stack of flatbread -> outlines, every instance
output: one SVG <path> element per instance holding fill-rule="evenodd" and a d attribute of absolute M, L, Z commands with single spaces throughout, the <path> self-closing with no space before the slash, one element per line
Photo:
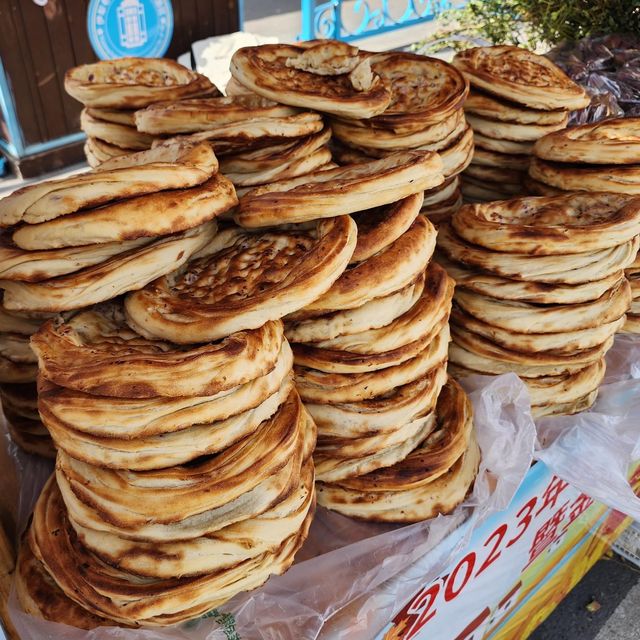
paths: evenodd
<path fill-rule="evenodd" d="M 464 105 L 467 120 L 473 129 L 475 150 L 472 161 L 463 174 L 463 195 L 469 201 L 487 201 L 508 199 L 527 193 L 524 183 L 534 142 L 545 135 L 566 128 L 570 111 L 582 108 L 590 102 L 584 90 L 572 81 L 553 63 L 544 57 L 514 46 L 472 47 L 455 55 L 453 63 L 471 83 L 471 90 Z"/>
<path fill-rule="evenodd" d="M 318 480 L 317 487 L 319 504 L 358 518 L 399 522 L 422 520 L 452 509 L 463 499 L 477 471 L 478 451 L 473 435 L 470 410 L 464 393 L 452 382 L 447 385 L 446 363 L 449 338 L 448 322 L 454 283 L 440 266 L 430 261 L 435 247 L 436 231 L 428 219 L 420 214 L 425 191 L 443 183 L 442 161 L 433 151 L 399 151 L 377 160 L 321 171 L 299 180 L 283 181 L 255 189 L 242 196 L 235 220 L 245 227 L 257 229 L 283 223 L 309 225 L 315 220 L 335 220 L 337 215 L 352 214 L 357 226 L 357 241 L 347 269 L 324 294 L 286 316 L 286 333 L 294 352 L 296 386 L 318 428 L 318 445 L 314 456 Z M 446 386 L 449 399 L 438 405 L 438 397 Z M 144 291 L 129 298 L 140 298 Z M 428 457 L 434 464 L 423 464 Z"/>
<path fill-rule="evenodd" d="M 620 118 L 575 127 L 547 135 L 535 144 L 528 178 L 526 184 L 532 194 L 547 195 L 576 191 L 599 192 L 612 192 L 640 196 L 640 118 Z M 640 259 L 637 259 L 626 271 L 632 289 L 633 301 L 623 331 L 640 333 Z"/>
<path fill-rule="evenodd" d="M 631 290 L 624 271 L 635 261 L 640 239 L 640 199 L 618 194 L 583 193 L 539 198 L 525 198 L 486 204 L 465 205 L 439 233 L 438 244 L 446 268 L 457 284 L 451 320 L 452 343 L 449 354 L 450 371 L 455 377 L 474 373 L 497 374 L 513 371 L 523 379 L 530 391 L 534 415 L 570 414 L 588 408 L 594 402 L 605 371 L 604 356 L 613 343 L 614 335 L 624 324 L 631 301 Z"/>
<path fill-rule="evenodd" d="M 0 201 L 0 287 L 4 290 L 0 314 L 0 383 L 5 385 L 0 394 L 8 421 L 17 442 L 32 452 L 50 452 L 50 442 L 37 417 L 35 387 L 37 361 L 29 346 L 29 338 L 52 314 L 77 310 L 141 287 L 156 278 L 180 266 L 209 243 L 216 233 L 215 217 L 233 207 L 237 201 L 233 185 L 219 173 L 215 155 L 207 144 L 167 143 L 153 149 L 113 159 L 103 164 L 100 169 L 58 180 L 51 180 L 22 188 Z"/>
<path fill-rule="evenodd" d="M 457 176 L 468 165 L 473 152 L 473 133 L 466 123 L 462 108 L 468 89 L 468 83 L 455 68 L 443 61 L 409 53 L 395 52 L 374 54 L 334 40 L 308 42 L 305 46 L 277 45 L 242 49 L 235 54 L 232 63 L 233 84 L 231 90 L 238 93 L 238 87 L 289 105 L 314 109 L 326 113 L 331 126 L 333 159 L 342 166 L 383 158 L 400 151 L 416 150 L 437 151 L 442 157 L 445 182 L 424 195 L 423 212 L 435 222 L 449 217 L 462 203 Z"/>
<path fill-rule="evenodd" d="M 139 131 L 144 135 L 163 136 L 177 136 L 177 139 L 209 143 L 219 158 L 221 171 L 231 180 L 241 194 L 249 188 L 278 180 L 293 178 L 321 169 L 332 161 L 328 143 L 332 134 L 320 114 L 283 105 L 255 95 L 242 95 L 188 100 L 156 104 L 136 112 L 135 119 Z"/>
<path fill-rule="evenodd" d="M 154 59 L 129 57 L 116 60 L 106 60 L 69 69 L 65 77 L 65 90 L 84 105 L 80 122 L 81 128 L 86 134 L 85 154 L 90 166 L 95 167 L 112 158 L 150 148 L 155 136 L 136 130 L 135 110 L 157 102 L 182 99 L 206 95 L 220 95 L 218 89 L 204 76 L 189 70 L 171 59 Z"/>
<path fill-rule="evenodd" d="M 75 315 L 69 322 L 58 318 L 47 322 L 31 340 L 40 365 L 39 409 L 58 447 L 56 470 L 40 497 L 26 542 L 40 573 L 48 576 L 65 596 L 97 618 L 128 625 L 167 625 L 198 616 L 243 590 L 258 587 L 271 574 L 285 571 L 305 538 L 315 505 L 312 454 L 316 431 L 295 390 L 292 378 L 292 354 L 279 320 L 266 322 L 256 329 L 236 332 L 221 340 L 198 345 L 179 345 L 143 337 L 128 326 L 122 303 L 106 303 Z M 37 583 L 23 581 L 24 602 L 44 616 L 47 607 Z M 69 621 L 63 611 L 56 621 Z"/>

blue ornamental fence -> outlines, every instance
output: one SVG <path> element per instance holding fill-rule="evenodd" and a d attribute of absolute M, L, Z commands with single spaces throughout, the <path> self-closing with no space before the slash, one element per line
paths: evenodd
<path fill-rule="evenodd" d="M 433 20 L 440 12 L 451 7 L 453 3 L 449 0 L 405 0 L 404 6 L 399 7 L 401 2 L 385 0 L 373 3 L 367 0 L 357 0 L 345 3 L 341 0 L 332 0 L 321 2 L 314 0 L 301 0 L 302 28 L 299 38 L 304 41 L 319 38 L 331 38 L 347 41 L 352 41 Z"/>

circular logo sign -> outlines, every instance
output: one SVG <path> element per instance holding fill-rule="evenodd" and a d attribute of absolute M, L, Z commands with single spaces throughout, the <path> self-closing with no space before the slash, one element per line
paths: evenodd
<path fill-rule="evenodd" d="M 90 41 L 95 52 L 100 59 L 110 59 L 127 56 L 144 57 L 160 57 L 165 54 L 170 44 L 173 32 L 173 13 L 170 0 L 91 0 L 88 12 L 88 32 Z"/>

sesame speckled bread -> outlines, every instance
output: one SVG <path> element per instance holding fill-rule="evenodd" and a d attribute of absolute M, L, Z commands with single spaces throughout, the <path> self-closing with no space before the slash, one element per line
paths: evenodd
<path fill-rule="evenodd" d="M 454 56 L 453 63 L 469 81 L 471 85 L 489 93 L 531 108 L 546 110 L 564 109 L 569 110 L 580 109 L 588 105 L 590 100 L 583 88 L 576 84 L 550 60 L 525 49 L 512 46 L 475 47 L 462 51 Z"/>
<path fill-rule="evenodd" d="M 437 186 L 443 182 L 442 162 L 436 153 L 424 151 L 408 151 L 395 153 L 379 160 L 321 171 L 292 180 L 275 183 L 254 189 L 241 198 L 239 210 L 235 217 L 239 225 L 247 227 L 258 227 L 289 222 L 299 222 L 357 212 L 398 201 L 405 197 Z"/>
<path fill-rule="evenodd" d="M 77 100 L 90 107 L 126 109 L 142 108 L 156 102 L 181 99 L 212 93 L 217 91 L 213 84 L 204 76 L 190 70 L 170 59 L 157 59 L 128 57 L 115 60 L 105 60 L 72 68 L 65 74 L 65 90 Z"/>
<path fill-rule="evenodd" d="M 498 250 L 492 250 L 467 242 L 458 236 L 448 225 L 441 225 L 438 231 L 438 248 L 452 260 L 495 275 L 515 280 L 541 283 L 574 285 L 592 282 L 610 277 L 633 263 L 640 246 L 640 238 L 636 237 L 622 244 L 610 248 L 564 255 L 533 255 L 525 253 L 509 253 Z"/>
<path fill-rule="evenodd" d="M 640 156 L 640 118 L 627 117 L 607 120 L 574 127 L 548 135 L 538 141 L 534 147 L 534 155 L 547 161 L 570 163 L 605 164 L 638 164 Z"/>
<path fill-rule="evenodd" d="M 113 202 L 97 208 L 80 211 L 37 224 L 22 225 L 13 232 L 12 239 L 16 245 L 31 252 L 93 245 L 96 252 L 102 243 L 121 243 L 121 247 L 137 239 L 150 239 L 187 230 L 207 222 L 234 207 L 238 201 L 233 184 L 221 174 L 217 173 L 203 183 L 189 189 L 173 189 Z"/>
<path fill-rule="evenodd" d="M 230 67 L 233 78 L 257 94 L 282 103 L 303 108 L 309 108 L 341 116 L 355 118 L 368 118 L 382 113 L 391 103 L 391 91 L 379 75 L 373 72 L 367 55 L 360 54 L 358 48 L 336 41 L 323 41 L 314 46 L 301 46 L 278 44 L 241 48 L 233 54 Z"/>
<path fill-rule="evenodd" d="M 340 216 L 326 220 L 319 220 L 305 227 L 251 232 L 234 227 L 221 232 L 194 261 L 127 298 L 125 304 L 129 320 L 145 335 L 157 336 L 179 343 L 194 343 L 218 339 L 237 331 L 257 328 L 270 320 L 278 319 L 309 304 L 326 292 L 345 269 L 356 245 L 356 225 L 349 216 Z"/>
<path fill-rule="evenodd" d="M 135 113 L 135 124 L 139 131 L 157 135 L 171 135 L 192 133 L 216 129 L 222 126 L 256 118 L 284 118 L 295 115 L 299 110 L 256 96 L 228 96 L 154 104 Z"/>
<path fill-rule="evenodd" d="M 144 398 L 188 396 L 209 396 L 241 385 L 269 372 L 275 367 L 284 339 L 281 322 L 269 322 L 256 330 L 234 334 L 217 343 L 191 347 L 180 347 L 164 342 L 145 339 L 130 329 L 126 323 L 122 308 L 117 303 L 109 303 L 78 314 L 66 323 L 59 320 L 49 321 L 32 339 L 32 347 L 38 356 L 42 375 L 56 384 L 71 389 L 97 395 L 125 398 Z"/>
<path fill-rule="evenodd" d="M 100 205 L 116 200 L 152 193 L 163 190 L 191 187 L 203 183 L 217 171 L 218 166 L 217 159 L 208 145 L 189 143 L 160 144 L 153 149 L 115 158 L 101 165 L 99 169 L 61 179 L 45 181 L 19 189 L 0 201 L 0 226 L 4 227 L 23 222 L 29 224 L 39 223 L 83 209 Z"/>
<path fill-rule="evenodd" d="M 557 124 L 566 120 L 566 109 L 546 110 L 528 108 L 507 101 L 503 101 L 487 93 L 471 90 L 464 103 L 464 109 L 466 113 L 475 114 L 489 119 L 524 124 L 547 125 Z"/>
<path fill-rule="evenodd" d="M 596 164 L 590 165 L 562 163 L 543 160 L 537 157 L 533 157 L 529 169 L 529 174 L 534 180 L 564 191 L 584 191 L 595 192 L 612 191 L 617 193 L 637 196 L 640 195 L 640 167 L 636 165 L 613 164 L 607 165 Z"/>
<path fill-rule="evenodd" d="M 433 517 L 441 513 L 448 513 L 463 500 L 474 480 L 479 466 L 480 453 L 473 430 L 470 403 L 457 383 L 450 379 L 440 396 L 436 412 L 436 426 L 434 432 L 402 460 L 391 466 L 333 483 L 317 482 L 318 503 L 328 508 L 357 519 L 386 522 L 413 522 Z"/>
<path fill-rule="evenodd" d="M 159 277 L 178 268 L 210 243 L 218 230 L 215 220 L 182 232 L 162 237 L 151 242 L 116 255 L 100 263 L 66 275 L 37 282 L 24 282 L 0 280 L 0 288 L 4 289 L 3 304 L 7 310 L 56 312 L 79 309 L 108 300 L 130 291 L 139 289 Z"/>
<path fill-rule="evenodd" d="M 536 255 L 559 255 L 586 252 L 615 247 L 631 240 L 640 233 L 640 199 L 612 193 L 577 193 L 564 196 L 514 199 L 507 202 L 466 205 L 452 217 L 452 228 L 462 238 L 468 242 L 493 250 Z"/>

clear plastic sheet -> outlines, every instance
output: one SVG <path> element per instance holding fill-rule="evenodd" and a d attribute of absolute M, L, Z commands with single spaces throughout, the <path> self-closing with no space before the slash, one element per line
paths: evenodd
<path fill-rule="evenodd" d="M 234 638 L 272 640 L 330 638 L 334 640 L 365 640 L 384 625 L 420 585 L 436 577 L 467 544 L 475 528 L 491 514 L 506 509 L 535 457 L 549 465 L 554 473 L 596 499 L 640 519 L 640 503 L 626 481 L 630 463 L 640 457 L 640 395 L 637 391 L 640 377 L 640 338 L 619 335 L 608 357 L 608 373 L 595 408 L 577 416 L 547 418 L 538 423 L 538 444 L 525 387 L 513 373 L 492 378 L 475 376 L 463 381 L 474 405 L 476 427 L 483 454 L 482 466 L 472 493 L 454 513 L 427 522 L 404 526 L 376 525 L 354 521 L 319 508 L 308 540 L 294 565 L 284 576 L 271 578 L 261 589 L 237 596 L 210 617 L 169 629 L 134 631 L 115 628 L 102 628 L 87 632 L 33 618 L 21 612 L 13 593 L 10 600 L 10 614 L 23 640 L 167 640 L 172 639 L 213 640 Z M 32 466 L 30 456 L 22 456 L 22 515 L 26 514 L 46 473 Z M 458 535 L 448 535 L 459 528 Z"/>
<path fill-rule="evenodd" d="M 213 640 L 235 636 L 219 627 L 225 613 L 233 613 L 235 630 L 241 638 L 310 640 L 318 637 L 326 621 L 339 611 L 364 599 L 376 589 L 408 568 L 447 537 L 456 528 L 463 524 L 465 534 L 454 548 L 441 545 L 434 554 L 432 569 L 435 576 L 466 542 L 475 527 L 489 515 L 506 508 L 531 464 L 535 439 L 535 428 L 530 415 L 528 398 L 524 385 L 513 373 L 495 378 L 476 377 L 467 384 L 474 405 L 476 430 L 483 455 L 482 465 L 472 493 L 454 513 L 421 523 L 399 526 L 361 523 L 319 508 L 307 542 L 299 554 L 297 563 L 283 576 L 271 578 L 261 589 L 237 596 L 212 617 L 169 629 L 137 631 L 104 627 L 88 632 L 40 620 L 22 613 L 13 592 L 9 604 L 11 618 L 23 640 L 63 639 L 68 640 L 152 640 L 186 638 L 190 640 Z M 46 476 L 46 466 L 21 453 L 17 458 L 20 464 L 22 525 Z M 385 598 L 384 609 L 407 598 L 419 580 L 425 577 L 424 570 L 420 576 L 405 580 Z M 352 627 L 347 637 L 357 638 Z"/>
<path fill-rule="evenodd" d="M 575 81 L 586 88 L 593 99 L 588 108 L 572 113 L 571 124 L 585 124 L 605 118 L 636 115 L 640 114 L 640 35 L 620 35 L 614 34 L 595 38 L 585 38 L 575 43 L 562 44 L 548 52 L 547 56 L 557 64 Z"/>

